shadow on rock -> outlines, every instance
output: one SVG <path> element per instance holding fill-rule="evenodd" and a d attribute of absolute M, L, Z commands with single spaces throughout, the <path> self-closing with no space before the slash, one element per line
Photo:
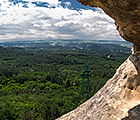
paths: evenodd
<path fill-rule="evenodd" d="M 120 120 L 140 120 L 140 105 L 138 105 L 132 108 L 128 111 L 128 117 L 126 117 Z"/>

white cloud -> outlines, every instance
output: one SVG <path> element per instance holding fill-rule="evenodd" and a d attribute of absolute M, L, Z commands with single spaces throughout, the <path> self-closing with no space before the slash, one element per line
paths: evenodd
<path fill-rule="evenodd" d="M 65 9 L 60 6 L 53 9 L 51 8 L 35 7 L 31 4 L 29 4 L 30 8 L 23 8 L 20 4 L 15 6 L 11 5 L 9 8 L 8 5 L 12 3 L 6 2 L 0 2 L 2 7 L 0 9 L 2 10 L 0 13 L 0 18 L 1 16 L 0 23 L 0 41 L 14 39 L 12 40 L 17 40 L 23 39 L 21 40 L 32 39 L 45 39 L 49 38 L 56 39 L 84 39 L 105 40 L 121 40 L 115 28 L 114 21 L 109 17 L 102 11 L 99 9 L 95 12 L 91 10 L 84 10 L 84 9 L 79 11 L 73 10 L 66 8 Z M 35 0 L 37 1 L 48 2 L 51 4 L 57 4 L 59 0 Z M 28 0 L 29 2 L 34 1 L 32 0 Z"/>
<path fill-rule="evenodd" d="M 26 0 L 24 1 L 35 2 L 47 2 L 51 4 L 57 4 L 58 2 L 58 0 Z"/>
<path fill-rule="evenodd" d="M 43 2 L 47 2 L 51 4 L 58 4 L 59 3 L 58 0 L 39 0 Z"/>

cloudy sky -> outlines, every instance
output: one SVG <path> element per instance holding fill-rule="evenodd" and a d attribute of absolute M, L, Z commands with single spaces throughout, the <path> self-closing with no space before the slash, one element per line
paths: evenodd
<path fill-rule="evenodd" d="M 39 40 L 60 39 L 75 39 L 96 40 L 122 40 L 118 34 L 118 33 L 114 24 L 114 21 L 101 10 L 102 9 L 96 8 L 92 8 L 84 6 L 83 6 L 75 0 L 0 0 L 0 42 L 4 41 L 17 40 Z"/>

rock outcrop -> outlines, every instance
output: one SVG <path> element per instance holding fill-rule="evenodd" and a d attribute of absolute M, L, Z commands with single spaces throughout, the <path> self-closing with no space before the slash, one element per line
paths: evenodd
<path fill-rule="evenodd" d="M 60 120 L 140 120 L 140 0 L 77 0 L 80 2 L 84 5 L 88 5 L 92 7 L 99 7 L 103 9 L 107 14 L 115 20 L 115 23 L 120 34 L 125 40 L 133 43 L 132 55 L 118 68 L 115 74 L 105 85 L 102 89 L 97 92 L 94 96 L 74 110 L 66 114 L 59 118 L 57 119 Z"/>

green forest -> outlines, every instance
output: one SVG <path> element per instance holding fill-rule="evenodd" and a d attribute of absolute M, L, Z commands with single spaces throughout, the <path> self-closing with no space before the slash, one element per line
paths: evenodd
<path fill-rule="evenodd" d="M 119 66 L 129 55 L 129 51 L 121 52 L 117 51 L 103 50 L 87 50 L 67 48 L 67 49 L 60 46 L 47 48 L 48 47 L 28 47 L 24 48 L 12 47 L 5 48 L 0 46 L 0 120 L 53 120 L 74 109 L 84 102 L 96 93 L 114 74 L 116 70 Z M 83 68 L 85 64 L 88 64 L 89 69 L 91 70 L 90 85 L 90 94 L 85 93 L 83 98 L 80 94 L 82 79 L 80 75 Z"/>

